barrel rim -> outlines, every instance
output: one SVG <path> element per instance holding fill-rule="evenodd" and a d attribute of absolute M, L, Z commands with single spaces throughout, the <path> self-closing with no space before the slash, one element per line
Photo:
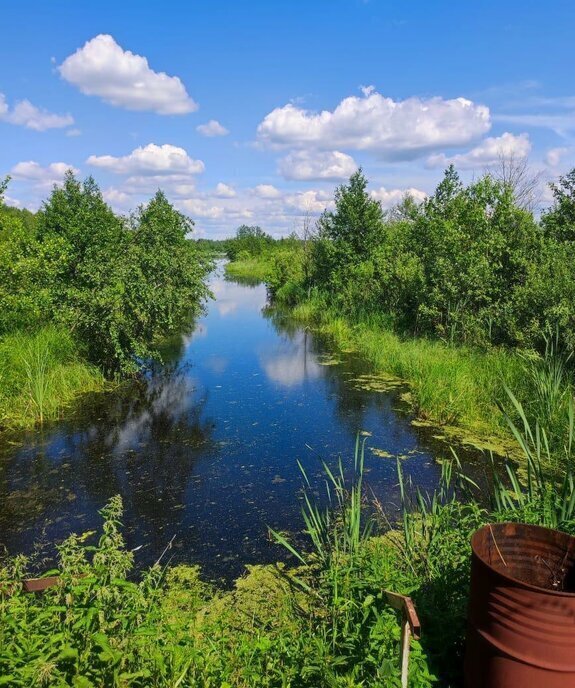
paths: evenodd
<path fill-rule="evenodd" d="M 494 573 L 511 582 L 529 590 L 550 595 L 556 597 L 575 598 L 575 591 L 571 592 L 554 590 L 544 587 L 537 586 L 514 577 L 494 567 L 481 556 L 476 549 L 476 541 L 487 531 L 491 532 L 495 528 L 501 528 L 507 526 L 519 526 L 535 531 L 553 533 L 559 533 L 570 540 L 572 547 L 575 543 L 575 537 L 563 531 L 533 524 L 506 521 L 486 524 L 474 532 L 471 538 L 471 542 L 472 554 L 485 566 Z"/>

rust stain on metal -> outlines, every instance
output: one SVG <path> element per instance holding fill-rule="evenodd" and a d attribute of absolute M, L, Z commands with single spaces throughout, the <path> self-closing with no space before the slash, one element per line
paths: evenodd
<path fill-rule="evenodd" d="M 469 620 L 465 666 L 465 685 L 469 688 L 575 688 L 575 538 L 555 530 L 523 524 L 504 523 L 488 525 L 476 532 L 472 538 L 471 590 L 469 608 Z"/>

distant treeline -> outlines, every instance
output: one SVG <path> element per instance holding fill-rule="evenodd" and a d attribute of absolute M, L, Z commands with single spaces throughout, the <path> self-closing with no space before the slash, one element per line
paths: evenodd
<path fill-rule="evenodd" d="M 266 232 L 258 225 L 242 225 L 236 229 L 234 237 L 220 240 L 201 238 L 196 240 L 197 246 L 204 251 L 216 255 L 224 255 L 232 261 L 246 260 L 276 251 L 288 246 L 292 246 L 298 243 L 300 239 L 298 235 L 294 233 L 287 237 L 276 239 Z"/>

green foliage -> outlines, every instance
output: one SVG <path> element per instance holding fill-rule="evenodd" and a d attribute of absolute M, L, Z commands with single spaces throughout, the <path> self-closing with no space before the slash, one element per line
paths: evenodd
<path fill-rule="evenodd" d="M 556 202 L 538 225 L 531 213 L 517 205 L 512 186 L 487 175 L 464 187 L 455 170 L 452 165 L 432 196 L 420 205 L 408 198 L 386 215 L 367 191 L 367 181 L 360 170 L 351 177 L 349 183 L 335 189 L 335 210 L 324 214 L 317 223 L 318 233 L 300 271 L 285 271 L 281 263 L 268 279 L 279 301 L 284 293 L 291 303 L 315 290 L 320 292 L 333 307 L 355 319 L 366 314 L 385 315 L 399 332 L 482 346 L 499 345 L 544 349 L 544 333 L 559 327 L 562 340 L 572 351 L 575 346 L 575 311 L 572 306 L 575 295 L 575 242 L 570 240 L 575 224 L 574 171 L 552 186 Z M 302 264 L 296 252 L 291 259 Z"/>
<path fill-rule="evenodd" d="M 75 342 L 67 330 L 49 325 L 32 333 L 18 332 L 0 338 L 0 428 L 7 426 L 27 426 L 58 418 L 66 407 L 78 396 L 83 393 L 102 390 L 104 386 L 103 376 L 96 368 L 82 360 Z"/>
<path fill-rule="evenodd" d="M 302 278 L 302 268 L 303 244 L 295 234 L 288 237 L 277 240 L 266 234 L 258 227 L 241 226 L 237 231 L 236 237 L 227 241 L 228 248 L 227 255 L 230 260 L 225 265 L 226 274 L 233 278 L 249 282 L 266 282 L 273 296 L 277 289 L 285 288 L 279 298 L 285 302 L 297 300 L 301 295 L 294 293 L 288 294 L 291 284 L 300 283 Z"/>
<path fill-rule="evenodd" d="M 571 242 L 575 241 L 575 168 L 566 175 L 560 177 L 558 183 L 554 183 L 550 184 L 554 199 L 554 204 L 543 216 L 542 220 L 543 228 L 548 235 L 559 242 Z"/>
<path fill-rule="evenodd" d="M 148 204 L 139 208 L 126 222 L 116 217 L 105 203 L 98 188 L 92 178 L 80 185 L 69 173 L 62 188 L 55 189 L 45 206 L 39 222 L 40 243 L 58 237 L 64 244 L 54 258 L 56 277 L 52 290 L 57 307 L 51 317 L 74 328 L 81 342 L 85 344 L 89 357 L 108 370 L 134 371 L 141 360 L 157 355 L 153 345 L 160 338 L 176 331 L 185 319 L 195 314 L 208 294 L 203 282 L 210 262 L 186 237 L 192 231 L 193 223 L 171 206 L 162 192 L 158 192 Z"/>
<path fill-rule="evenodd" d="M 121 502 L 116 496 L 101 512 L 104 519 L 103 532 L 96 544 L 90 544 L 94 534 L 72 535 L 58 548 L 60 584 L 40 595 L 25 594 L 16 583 L 27 575 L 27 562 L 22 556 L 4 562 L 0 570 L 0 684 L 15 686 L 277 686 L 322 687 L 371 685 L 376 686 L 398 686 L 398 660 L 399 630 L 395 613 L 386 605 L 381 593 L 381 583 L 393 570 L 387 554 L 378 551 L 376 560 L 367 549 L 360 552 L 361 541 L 355 537 L 354 563 L 345 563 L 346 553 L 341 551 L 340 561 L 329 568 L 315 566 L 299 572 L 296 578 L 282 567 L 252 567 L 230 592 L 220 592 L 201 581 L 197 567 L 150 568 L 137 582 L 132 575 L 133 555 L 126 551 L 120 530 Z M 414 644 L 412 686 L 427 686 L 432 683 L 420 645 Z"/>
<path fill-rule="evenodd" d="M 294 242 L 291 247 L 283 248 L 275 252 L 266 281 L 272 298 L 283 304 L 294 305 L 305 297 L 304 286 L 306 254 L 302 242 Z"/>
<path fill-rule="evenodd" d="M 236 232 L 235 238 L 227 242 L 227 256 L 231 261 L 240 260 L 244 260 L 250 257 L 258 256 L 265 252 L 269 249 L 273 242 L 273 238 L 258 226 L 241 225 Z"/>
<path fill-rule="evenodd" d="M 80 352 L 108 374 L 135 372 L 147 359 L 157 356 L 157 342 L 182 328 L 182 324 L 198 313 L 209 294 L 204 280 L 212 264 L 209 255 L 199 250 L 189 238 L 194 223 L 174 209 L 161 191 L 128 219 L 117 217 L 104 201 L 101 192 L 91 177 L 81 184 L 69 171 L 61 187 L 55 187 L 42 209 L 33 219 L 2 204 L 2 193 L 8 182 L 0 184 L 0 338 L 14 370 L 3 364 L 3 379 L 9 380 L 9 389 L 0 396 L 5 423 L 11 417 L 21 423 L 24 409 L 28 408 L 30 420 L 51 418 L 76 395 L 75 378 L 80 368 L 67 365 L 68 392 L 55 381 L 60 376 L 50 355 L 55 341 L 67 330 L 66 341 L 75 351 L 74 365 L 82 366 Z M 37 346 L 39 350 L 21 357 L 22 348 Z M 30 362 L 24 374 L 17 362 L 25 359 Z M 95 376 L 90 366 L 83 365 L 88 377 Z M 32 401 L 27 406 L 22 402 L 26 397 Z"/>
<path fill-rule="evenodd" d="M 273 267 L 273 259 L 271 254 L 264 254 L 257 257 L 252 257 L 246 252 L 241 251 L 238 255 L 237 259 L 226 263 L 225 267 L 225 271 L 228 276 L 237 280 L 255 284 L 267 281 L 270 277 Z"/>
<path fill-rule="evenodd" d="M 335 211 L 324 213 L 318 223 L 318 234 L 283 251 L 267 271 L 267 283 L 275 302 L 293 307 L 295 316 L 312 322 L 344 349 L 355 349 L 372 362 L 377 371 L 394 374 L 409 383 L 411 405 L 420 418 L 444 425 L 462 425 L 475 432 L 501 434 L 507 429 L 495 407 L 506 400 L 504 383 L 514 388 L 531 418 L 538 418 L 533 402 L 539 399 L 550 333 L 555 331 L 556 347 L 563 350 L 568 361 L 575 347 L 575 242 L 567 238 L 571 230 L 574 171 L 554 186 L 555 204 L 539 225 L 530 213 L 516 204 L 513 186 L 487 175 L 465 187 L 451 165 L 432 196 L 419 206 L 409 196 L 386 216 L 367 191 L 365 178 L 360 170 L 335 192 Z M 565 363 L 561 374 L 555 381 L 565 395 L 571 388 L 570 363 Z M 556 438 L 565 415 L 565 402 L 552 429 Z"/>
<path fill-rule="evenodd" d="M 575 475 L 573 471 L 574 409 L 573 396 L 569 393 L 563 431 L 559 437 L 555 437 L 551 429 L 539 420 L 531 421 L 522 405 L 508 388 L 507 393 L 518 421 L 514 421 L 512 415 L 505 415 L 512 432 L 517 441 L 526 460 L 527 474 L 523 484 L 517 470 L 510 464 L 506 465 L 507 483 L 494 471 L 493 499 L 497 512 L 502 516 L 502 520 L 517 520 L 575 533 Z M 545 419 L 557 425 L 556 415 L 544 413 Z M 557 445 L 564 439 L 561 455 L 557 449 Z M 546 399 L 548 395 L 542 395 L 542 400 Z"/>
<path fill-rule="evenodd" d="M 351 261 L 363 261 L 369 259 L 374 248 L 384 240 L 385 230 L 383 219 L 383 213 L 380 203 L 371 198 L 367 191 L 367 180 L 360 168 L 351 176 L 348 184 L 339 186 L 335 192 L 335 212 L 325 211 L 318 223 L 319 235 L 320 239 L 327 240 L 333 243 L 331 254 L 332 265 L 325 266 L 328 271 L 336 269 L 340 266 Z"/>
<path fill-rule="evenodd" d="M 515 206 L 512 191 L 505 185 L 486 176 L 464 189 L 451 167 L 433 197 L 424 203 L 417 217 L 405 227 L 407 234 L 405 248 L 420 264 L 422 288 L 412 309 L 402 309 L 395 314 L 404 326 L 415 331 L 435 334 L 452 341 L 456 339 L 478 343 L 508 343 L 506 319 L 513 290 L 524 282 L 529 263 L 538 257 L 539 235 L 535 222 L 529 214 Z"/>

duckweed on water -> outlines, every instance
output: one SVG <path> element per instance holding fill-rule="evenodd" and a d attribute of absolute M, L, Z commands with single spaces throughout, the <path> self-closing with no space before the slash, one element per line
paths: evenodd
<path fill-rule="evenodd" d="M 398 378 L 392 376 L 381 374 L 365 374 L 354 378 L 350 378 L 348 382 L 353 385 L 354 389 L 362 391 L 381 393 L 386 393 L 404 387 L 406 383 Z"/>
<path fill-rule="evenodd" d="M 341 359 L 334 355 L 329 355 L 325 354 L 318 357 L 318 364 L 322 366 L 336 366 L 341 364 Z"/>
<path fill-rule="evenodd" d="M 371 452 L 373 455 L 383 458 L 394 458 L 393 454 L 385 450 L 372 447 L 369 448 Z"/>

